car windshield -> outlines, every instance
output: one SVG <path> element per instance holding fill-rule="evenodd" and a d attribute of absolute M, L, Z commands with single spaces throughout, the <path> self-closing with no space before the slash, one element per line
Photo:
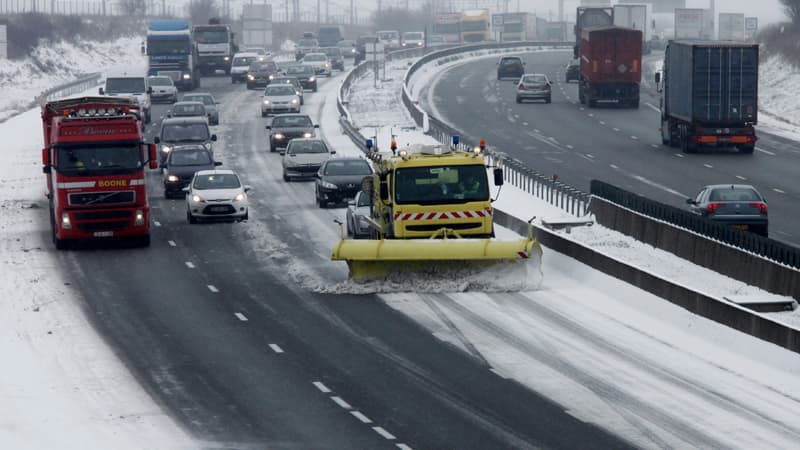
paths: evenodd
<path fill-rule="evenodd" d="M 276 71 L 278 66 L 273 62 L 257 62 L 250 65 L 250 70 L 257 71 Z"/>
<path fill-rule="evenodd" d="M 296 91 L 294 87 L 290 85 L 284 85 L 270 85 L 265 91 L 265 96 L 287 96 L 296 95 Z"/>
<path fill-rule="evenodd" d="M 214 98 L 209 95 L 185 95 L 182 100 L 187 102 L 190 101 L 203 103 L 205 106 L 210 106 L 215 104 Z"/>
<path fill-rule="evenodd" d="M 320 141 L 307 141 L 291 140 L 286 152 L 288 154 L 313 154 L 328 153 L 328 149 L 324 143 Z"/>
<path fill-rule="evenodd" d="M 106 81 L 105 93 L 108 94 L 124 93 L 133 94 L 143 94 L 146 90 L 144 78 L 135 78 L 108 78 Z"/>
<path fill-rule="evenodd" d="M 711 192 L 709 196 L 709 201 L 737 202 L 738 201 L 744 202 L 761 201 L 761 199 L 757 192 L 750 188 L 727 188 L 723 189 L 716 189 Z"/>
<path fill-rule="evenodd" d="M 203 123 L 190 123 L 186 124 L 177 123 L 173 124 L 167 124 L 162 126 L 161 135 L 161 140 L 166 142 L 189 141 L 205 141 L 209 140 L 209 130 L 207 124 Z"/>
<path fill-rule="evenodd" d="M 142 154 L 139 146 L 134 144 L 126 145 L 67 146 L 59 147 L 57 153 L 56 167 L 58 171 L 66 175 L 81 176 L 96 174 L 130 173 L 141 169 L 143 165 Z"/>
<path fill-rule="evenodd" d="M 485 167 L 481 165 L 457 165 L 453 166 L 406 168 L 396 170 L 396 200 L 398 204 L 442 204 L 455 202 L 482 201 L 489 201 L 489 190 L 488 179 Z"/>
<path fill-rule="evenodd" d="M 337 47 L 330 47 L 332 48 L 327 48 L 323 49 L 326 55 L 331 56 L 340 56 L 341 54 L 341 50 Z"/>
<path fill-rule="evenodd" d="M 344 41 L 341 41 L 337 44 L 339 48 L 346 48 L 351 47 L 356 44 L 352 41 L 346 40 L 342 40 Z"/>
<path fill-rule="evenodd" d="M 192 41 L 190 40 L 188 36 L 158 36 L 156 37 L 148 36 L 147 41 L 147 54 L 151 56 L 176 55 L 187 55 L 191 54 L 193 47 Z"/>
<path fill-rule="evenodd" d="M 523 79 L 523 83 L 534 84 L 543 84 L 547 82 L 547 79 L 545 75 L 526 75 Z"/>
<path fill-rule="evenodd" d="M 313 69 L 309 67 L 305 66 L 292 66 L 287 69 L 287 74 L 310 74 Z"/>
<path fill-rule="evenodd" d="M 288 128 L 295 127 L 293 128 L 302 127 L 311 128 L 313 125 L 311 119 L 307 116 L 278 116 L 273 120 L 272 125 L 273 128 Z"/>
<path fill-rule="evenodd" d="M 517 59 L 513 59 L 505 58 L 501 60 L 501 65 L 505 66 L 516 65 L 521 65 L 521 60 Z"/>
<path fill-rule="evenodd" d="M 261 48 L 246 48 L 245 51 L 258 54 L 259 55 L 265 55 L 266 53 L 265 49 Z"/>
<path fill-rule="evenodd" d="M 298 42 L 297 46 L 307 48 L 311 47 L 315 47 L 318 45 L 318 41 L 314 39 L 302 39 Z"/>
<path fill-rule="evenodd" d="M 232 189 L 239 188 L 241 185 L 238 176 L 234 174 L 206 174 L 195 176 L 193 185 L 194 189 L 202 190 L 219 189 Z"/>
<path fill-rule="evenodd" d="M 194 39 L 197 43 L 204 44 L 227 43 L 229 39 L 229 35 L 226 29 L 222 28 L 216 29 L 195 29 L 193 35 Z"/>
<path fill-rule="evenodd" d="M 363 175 L 370 175 L 372 172 L 368 163 L 364 160 L 329 160 L 325 167 L 324 175 L 334 176 Z"/>
<path fill-rule="evenodd" d="M 239 67 L 246 66 L 250 66 L 257 58 L 254 56 L 248 56 L 246 57 L 235 57 L 232 63 L 233 66 Z"/>
<path fill-rule="evenodd" d="M 326 56 L 325 55 L 317 54 L 310 54 L 305 56 L 304 61 L 311 61 L 313 62 L 318 61 L 322 61 L 326 60 Z"/>
<path fill-rule="evenodd" d="M 154 77 L 148 79 L 148 83 L 153 86 L 171 86 L 174 84 L 173 83 L 171 79 L 167 77 Z"/>
<path fill-rule="evenodd" d="M 208 151 L 200 149 L 186 149 L 184 150 L 173 151 L 170 155 L 169 165 L 177 166 L 209 165 L 210 165 L 212 161 Z"/>
<path fill-rule="evenodd" d="M 270 84 L 270 85 L 279 84 L 285 84 L 292 85 L 296 83 L 298 79 L 294 78 L 290 78 L 278 77 L 273 80 Z"/>
<path fill-rule="evenodd" d="M 377 34 L 378 38 L 382 40 L 386 40 L 397 39 L 398 35 L 399 34 L 395 31 L 386 31 L 382 32 L 378 32 Z"/>
<path fill-rule="evenodd" d="M 406 40 L 422 40 L 424 39 L 423 34 L 424 33 L 408 33 L 404 36 Z"/>
<path fill-rule="evenodd" d="M 175 104 L 172 110 L 172 114 L 176 116 L 187 116 L 204 115 L 206 114 L 204 106 L 199 103 L 195 102 L 190 104 Z"/>

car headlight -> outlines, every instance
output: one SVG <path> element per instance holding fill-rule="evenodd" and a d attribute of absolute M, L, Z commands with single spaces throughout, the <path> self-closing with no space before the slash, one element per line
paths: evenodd
<path fill-rule="evenodd" d="M 191 79 L 191 74 L 185 73 L 187 74 L 183 74 L 183 78 L 184 80 L 188 80 Z"/>
<path fill-rule="evenodd" d="M 275 78 L 275 76 L 273 75 L 269 75 L 269 80 L 274 80 Z"/>
<path fill-rule="evenodd" d="M 356 49 L 354 47 L 352 50 L 351 48 L 351 53 L 356 53 Z"/>
<path fill-rule="evenodd" d="M 250 74 L 249 75 L 248 73 L 247 78 L 252 81 L 255 79 L 254 75 Z"/>
<path fill-rule="evenodd" d="M 298 103 L 298 99 L 295 98 L 291 100 L 292 105 L 293 104 L 297 104 Z"/>
<path fill-rule="evenodd" d="M 276 133 L 276 134 L 272 136 L 276 139 L 281 140 L 284 138 L 284 135 L 280 133 Z"/>
<path fill-rule="evenodd" d="M 314 82 L 315 81 L 315 77 L 311 76 L 313 77 L 310 77 L 308 81 L 310 82 Z"/>
<path fill-rule="evenodd" d="M 320 184 L 320 186 L 324 188 L 333 190 L 338 189 L 338 186 L 332 183 L 325 181 L 321 181 Z"/>
<path fill-rule="evenodd" d="M 262 102 L 266 105 L 269 105 L 270 103 L 270 101 L 269 100 L 265 100 Z"/>
<path fill-rule="evenodd" d="M 167 179 L 168 179 L 169 182 L 176 182 L 180 179 L 176 176 L 174 175 L 169 175 Z"/>
<path fill-rule="evenodd" d="M 229 61 L 230 59 L 230 57 L 226 56 L 224 57 L 224 61 Z"/>
<path fill-rule="evenodd" d="M 245 193 L 239 193 L 234 199 L 235 202 L 240 202 L 246 199 L 246 197 Z"/>
<path fill-rule="evenodd" d="M 165 146 L 167 145 L 163 146 L 162 147 L 162 152 L 167 153 L 168 153 L 173 149 L 169 146 Z"/>
<path fill-rule="evenodd" d="M 423 45 L 423 42 L 417 42 L 419 43 L 416 45 L 421 46 Z"/>
<path fill-rule="evenodd" d="M 313 137 L 313 133 L 309 132 L 305 132 L 307 133 L 304 133 L 303 137 L 305 138 L 309 138 Z"/>
<path fill-rule="evenodd" d="M 330 64 L 326 63 L 325 66 L 327 68 L 331 67 L 330 66 Z"/>
<path fill-rule="evenodd" d="M 195 203 L 202 203 L 205 201 L 198 195 L 193 195 L 192 197 L 192 201 Z"/>

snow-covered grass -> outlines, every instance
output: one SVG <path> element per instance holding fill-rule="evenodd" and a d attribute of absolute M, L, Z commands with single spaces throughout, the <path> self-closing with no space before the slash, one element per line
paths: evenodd
<path fill-rule="evenodd" d="M 0 65 L 0 105 L 0 121 L 26 110 L 40 93 L 48 89 L 73 80 L 84 74 L 109 70 L 123 70 L 127 67 L 144 67 L 144 58 L 140 52 L 141 37 L 126 37 L 108 43 L 88 42 L 78 44 L 61 42 L 49 45 L 41 45 L 26 59 L 19 61 L 3 61 Z"/>

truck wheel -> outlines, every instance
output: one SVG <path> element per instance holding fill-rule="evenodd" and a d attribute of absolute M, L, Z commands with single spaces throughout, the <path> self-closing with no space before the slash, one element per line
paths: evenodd
<path fill-rule="evenodd" d="M 53 227 L 52 232 L 52 240 L 56 249 L 59 250 L 64 250 L 69 248 L 67 241 L 58 238 L 56 234 L 55 227 Z"/>
<path fill-rule="evenodd" d="M 147 235 L 134 238 L 134 243 L 133 241 L 134 246 L 139 247 L 145 248 L 150 246 L 151 240 L 151 238 L 149 234 Z"/>
<path fill-rule="evenodd" d="M 679 126 L 679 136 L 681 148 L 683 153 L 696 153 L 696 146 L 691 143 L 688 129 L 688 125 L 683 124 Z"/>
<path fill-rule="evenodd" d="M 755 145 L 742 145 L 737 147 L 741 154 L 752 154 L 754 153 Z"/>

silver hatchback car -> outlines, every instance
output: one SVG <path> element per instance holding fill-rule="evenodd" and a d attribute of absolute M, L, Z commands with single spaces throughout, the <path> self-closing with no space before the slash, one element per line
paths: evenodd
<path fill-rule="evenodd" d="M 322 164 L 324 162 L 337 152 L 328 148 L 323 140 L 316 138 L 295 138 L 290 141 L 283 156 L 283 179 L 290 182 L 292 178 L 310 177 L 314 177 Z"/>

